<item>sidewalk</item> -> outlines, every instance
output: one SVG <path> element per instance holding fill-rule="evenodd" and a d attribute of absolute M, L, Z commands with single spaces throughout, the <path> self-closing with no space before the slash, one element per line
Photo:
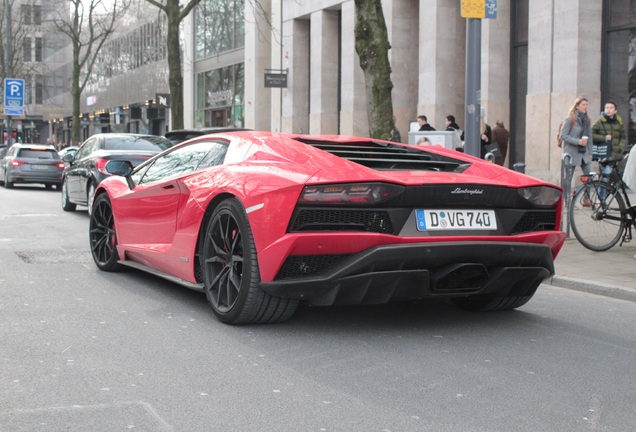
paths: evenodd
<path fill-rule="evenodd" d="M 619 247 L 618 245 L 605 252 L 594 252 L 583 247 L 571 233 L 555 261 L 555 275 L 551 279 L 547 279 L 544 283 L 552 285 L 636 302 L 636 260 L 634 256 L 636 252 L 636 238 L 630 243 L 626 243 Z"/>

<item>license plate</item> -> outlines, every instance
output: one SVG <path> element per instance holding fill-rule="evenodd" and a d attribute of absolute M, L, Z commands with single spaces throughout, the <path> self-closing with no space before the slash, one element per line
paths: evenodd
<path fill-rule="evenodd" d="M 494 210 L 424 210 L 418 209 L 416 212 L 417 230 L 421 231 L 444 230 L 497 230 L 497 223 Z"/>
<path fill-rule="evenodd" d="M 31 169 L 36 170 L 48 170 L 49 168 L 49 166 L 47 165 L 31 165 Z"/>

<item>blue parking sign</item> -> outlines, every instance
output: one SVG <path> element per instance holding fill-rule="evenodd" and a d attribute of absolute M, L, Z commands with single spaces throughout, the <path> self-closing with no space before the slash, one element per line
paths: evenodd
<path fill-rule="evenodd" d="M 23 79 L 5 78 L 4 81 L 4 102 L 5 108 L 24 108 L 25 85 L 25 81 Z"/>

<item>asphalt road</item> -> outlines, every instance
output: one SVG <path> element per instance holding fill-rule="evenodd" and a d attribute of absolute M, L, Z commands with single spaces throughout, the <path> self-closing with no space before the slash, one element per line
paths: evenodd
<path fill-rule="evenodd" d="M 463 312 L 446 303 L 393 304 L 376 307 L 301 308 L 289 323 L 275 325 L 230 327 L 215 320 L 203 295 L 133 270 L 117 274 L 100 272 L 91 261 L 87 239 L 88 217 L 86 211 L 62 212 L 59 192 L 18 186 L 12 190 L 0 189 L 0 431 L 153 431 L 507 431 L 636 431 L 636 304 L 543 285 L 530 303 L 514 312 L 485 314 Z"/>

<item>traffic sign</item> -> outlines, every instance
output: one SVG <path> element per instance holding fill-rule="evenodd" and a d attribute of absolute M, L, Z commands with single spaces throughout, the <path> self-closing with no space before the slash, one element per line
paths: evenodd
<path fill-rule="evenodd" d="M 4 110 L 4 114 L 7 116 L 22 116 L 25 114 L 24 107 L 5 107 Z"/>
<path fill-rule="evenodd" d="M 7 109 L 11 110 L 21 108 L 23 113 L 25 91 L 25 81 L 22 79 L 8 78 L 4 78 L 4 95 L 5 115 L 23 115 L 21 114 L 7 114 Z"/>
<path fill-rule="evenodd" d="M 479 19 L 488 18 L 494 19 L 497 15 L 497 0 L 461 0 L 461 16 L 464 18 L 475 18 Z"/>

